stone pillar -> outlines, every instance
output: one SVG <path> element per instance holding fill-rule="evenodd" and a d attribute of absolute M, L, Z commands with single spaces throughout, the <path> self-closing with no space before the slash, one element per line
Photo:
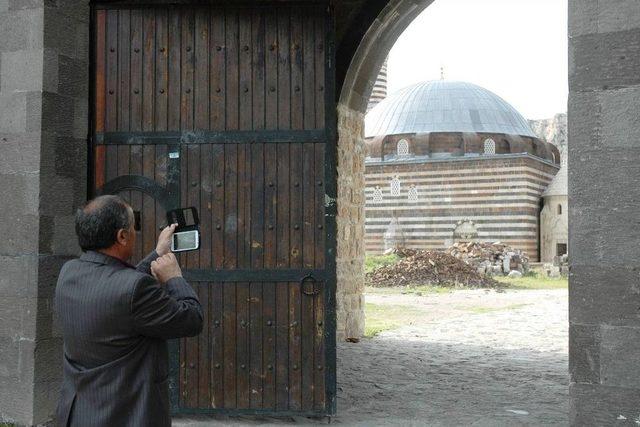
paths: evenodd
<path fill-rule="evenodd" d="M 88 1 L 35 1 L 3 0 L 0 6 L 0 201 L 0 325 L 0 421 L 32 426 L 51 419 L 58 394 L 61 371 L 61 337 L 53 322 L 52 300 L 58 271 L 63 262 L 78 252 L 73 225 L 74 208 L 86 197 L 86 142 L 87 130 L 89 18 Z"/>
<path fill-rule="evenodd" d="M 364 238 L 364 161 L 365 157 L 364 132 L 364 115 L 339 104 L 338 109 L 338 193 L 337 204 L 338 208 L 337 219 L 337 293 L 336 297 L 337 309 L 337 340 L 343 340 L 347 338 L 360 338 L 364 333 L 364 260 L 365 253 Z"/>
<path fill-rule="evenodd" d="M 570 94 L 568 114 L 569 122 L 569 246 L 571 254 L 571 268 L 569 289 L 571 400 L 571 424 L 577 426 L 637 424 L 640 416 L 640 262 L 640 64 L 640 2 L 628 0 L 613 1 L 569 0 L 569 72 Z"/>

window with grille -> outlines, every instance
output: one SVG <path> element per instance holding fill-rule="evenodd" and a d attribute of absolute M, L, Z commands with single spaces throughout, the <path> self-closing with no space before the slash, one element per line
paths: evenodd
<path fill-rule="evenodd" d="M 496 147 L 495 142 L 494 140 L 489 138 L 484 141 L 484 154 L 491 155 L 496 154 Z"/>
<path fill-rule="evenodd" d="M 397 155 L 400 156 L 408 156 L 409 154 L 409 145 L 407 140 L 405 139 L 401 139 L 397 144 Z"/>
<path fill-rule="evenodd" d="M 391 195 L 392 195 L 396 196 L 400 194 L 401 186 L 401 184 L 399 179 L 397 176 L 392 179 L 390 183 L 390 187 Z"/>
<path fill-rule="evenodd" d="M 376 186 L 373 192 L 373 201 L 374 203 L 378 203 L 382 202 L 383 198 L 382 189 L 378 186 Z"/>
<path fill-rule="evenodd" d="M 418 194 L 417 189 L 415 185 L 411 185 L 408 192 L 408 201 L 411 202 L 416 202 L 418 199 Z"/>

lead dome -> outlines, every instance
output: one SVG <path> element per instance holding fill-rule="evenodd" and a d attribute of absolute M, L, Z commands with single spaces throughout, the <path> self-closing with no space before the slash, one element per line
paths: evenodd
<path fill-rule="evenodd" d="M 366 116 L 365 131 L 366 137 L 412 133 L 457 132 L 497 133 L 536 137 L 527 122 L 517 110 L 504 100 L 489 90 L 468 82 L 439 80 L 423 82 L 409 86 L 397 92 L 375 106 Z"/>

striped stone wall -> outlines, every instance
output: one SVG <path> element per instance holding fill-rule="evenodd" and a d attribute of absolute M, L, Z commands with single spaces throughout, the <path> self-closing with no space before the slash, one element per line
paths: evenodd
<path fill-rule="evenodd" d="M 424 249 L 442 249 L 461 239 L 453 236 L 457 226 L 468 232 L 469 228 L 477 230 L 477 241 L 501 241 L 526 252 L 533 262 L 539 259 L 539 216 L 541 195 L 558 171 L 558 166 L 527 154 L 509 154 L 505 155 L 490 155 L 470 158 L 428 159 L 387 162 L 368 161 L 365 168 L 366 202 L 365 240 L 367 253 L 382 253 L 385 249 L 385 232 L 387 232 L 387 247 L 392 240 L 402 240 L 406 247 Z M 398 181 L 400 185 L 399 193 L 393 194 L 393 185 L 397 191 Z"/>

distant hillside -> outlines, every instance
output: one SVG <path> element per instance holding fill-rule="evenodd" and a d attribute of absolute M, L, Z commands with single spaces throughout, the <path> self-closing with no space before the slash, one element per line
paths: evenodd
<path fill-rule="evenodd" d="M 565 153 L 567 145 L 567 117 L 566 113 L 560 113 L 549 119 L 531 120 L 528 121 L 532 129 L 538 137 L 557 146 L 561 153 Z"/>

